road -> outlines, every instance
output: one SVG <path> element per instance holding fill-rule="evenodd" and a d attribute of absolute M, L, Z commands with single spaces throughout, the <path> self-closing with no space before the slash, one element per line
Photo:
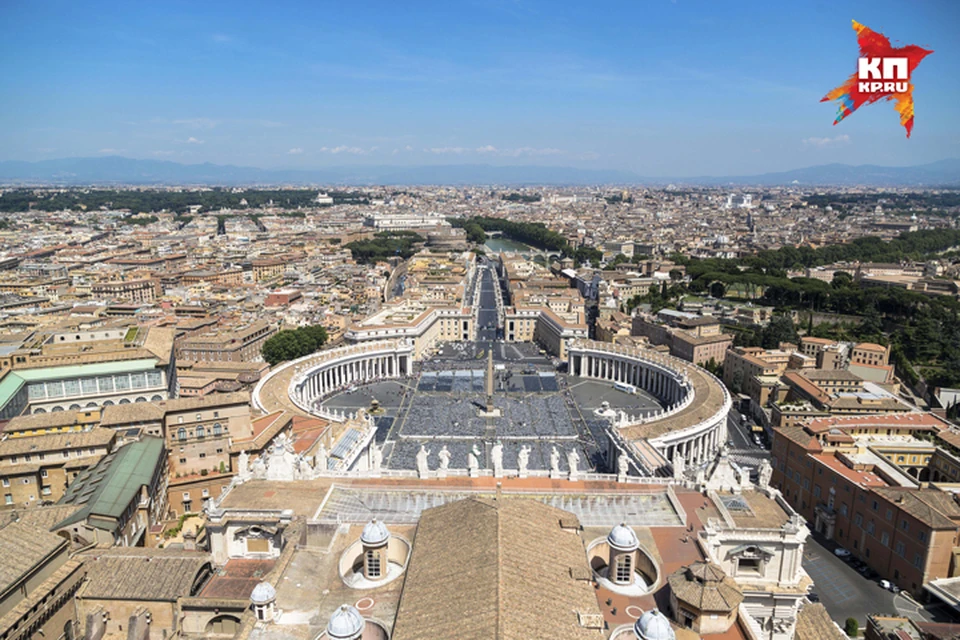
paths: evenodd
<path fill-rule="evenodd" d="M 834 544 L 822 541 L 819 536 L 812 535 L 807 541 L 804 551 L 802 565 L 814 582 L 813 592 L 817 594 L 833 620 L 842 626 L 849 616 L 857 619 L 861 628 L 865 627 L 867 615 L 876 613 L 893 614 L 898 612 L 897 599 L 906 602 L 905 598 L 897 596 L 881 588 L 877 582 L 864 577 L 833 553 Z"/>
<path fill-rule="evenodd" d="M 727 417 L 727 424 L 728 440 L 734 444 L 730 449 L 730 456 L 733 461 L 742 466 L 756 470 L 763 459 L 770 460 L 770 452 L 764 447 L 756 445 L 753 441 L 749 423 L 745 425 L 740 425 L 740 412 L 731 409 Z"/>
<path fill-rule="evenodd" d="M 480 302 L 477 317 L 478 328 L 477 333 L 477 341 L 492 341 L 498 339 L 498 318 L 496 298 L 494 289 L 497 285 L 492 269 L 488 267 L 482 267 L 480 278 Z"/>

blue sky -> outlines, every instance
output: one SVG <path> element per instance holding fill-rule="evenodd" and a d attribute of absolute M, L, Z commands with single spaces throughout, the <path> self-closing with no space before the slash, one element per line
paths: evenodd
<path fill-rule="evenodd" d="M 782 170 L 821 163 L 917 164 L 960 155 L 960 3 L 955 0 L 791 2 L 748 0 L 633 0 L 629 2 L 474 0 L 435 2 L 71 2 L 6 0 L 0 4 L 0 63 L 0 161 L 108 155 L 279 168 L 306 168 L 350 164 L 534 164 L 623 169 L 649 176 L 727 175 Z M 833 127 L 834 106 L 818 100 L 855 70 L 857 51 L 851 18 L 886 34 L 895 42 L 935 49 L 914 74 L 916 121 L 912 138 L 907 140 L 891 103 L 868 106 Z"/>

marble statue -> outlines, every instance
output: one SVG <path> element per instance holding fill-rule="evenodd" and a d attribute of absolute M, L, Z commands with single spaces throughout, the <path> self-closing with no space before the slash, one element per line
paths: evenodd
<path fill-rule="evenodd" d="M 247 477 L 250 471 L 249 468 L 249 454 L 244 450 L 242 450 L 239 456 L 238 461 L 238 473 L 241 478 Z"/>
<path fill-rule="evenodd" d="M 479 468 L 479 463 L 478 459 L 476 455 L 473 451 L 470 451 L 467 456 L 468 466 L 471 475 L 475 474 Z"/>
<path fill-rule="evenodd" d="M 625 452 L 621 452 L 617 459 L 618 471 L 618 475 L 622 476 L 626 476 L 628 474 L 629 466 L 629 460 Z"/>
<path fill-rule="evenodd" d="M 578 465 L 581 458 L 575 448 L 567 453 L 567 459 L 569 470 L 571 477 L 576 477 L 578 470 Z"/>
<path fill-rule="evenodd" d="M 263 456 L 259 456 L 253 463 L 251 467 L 253 478 L 258 479 L 264 479 L 266 476 L 266 465 Z"/>
<path fill-rule="evenodd" d="M 521 474 L 525 475 L 527 472 L 529 461 L 529 457 L 531 449 L 528 445 L 523 445 L 520 450 L 518 454 L 518 467 Z"/>
<path fill-rule="evenodd" d="M 327 450 L 323 443 L 320 443 L 316 455 L 316 470 L 324 472 L 328 470 L 328 461 L 329 455 Z"/>
<path fill-rule="evenodd" d="M 438 453 L 439 465 L 439 470 L 446 471 L 449 467 L 451 456 L 450 452 L 448 450 L 446 445 L 444 445 Z"/>
<path fill-rule="evenodd" d="M 767 459 L 763 459 L 759 465 L 758 476 L 758 486 L 763 489 L 767 489 L 771 480 L 773 469 L 770 463 Z"/>
<path fill-rule="evenodd" d="M 431 451 L 427 449 L 422 444 L 416 456 L 417 469 L 419 477 L 423 478 L 427 476 L 429 472 L 428 456 L 430 455 Z"/>
<path fill-rule="evenodd" d="M 550 457 L 550 466 L 551 474 L 555 474 L 559 473 L 559 469 L 560 455 L 555 445 L 554 447 L 553 445 Z"/>
<path fill-rule="evenodd" d="M 679 450 L 675 450 L 672 462 L 673 470 L 673 478 L 676 480 L 680 480 L 684 478 L 686 461 L 682 454 Z"/>
<path fill-rule="evenodd" d="M 502 477 L 503 473 L 503 445 L 498 440 L 491 450 L 491 459 L 494 471 L 494 477 Z"/>

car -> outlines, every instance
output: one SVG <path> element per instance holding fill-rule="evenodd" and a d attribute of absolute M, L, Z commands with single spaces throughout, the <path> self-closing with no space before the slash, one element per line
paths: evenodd
<path fill-rule="evenodd" d="M 870 580 L 874 580 L 878 578 L 879 574 L 874 570 L 870 568 L 866 568 L 868 569 L 864 573 L 864 577 Z"/>
<path fill-rule="evenodd" d="M 842 547 L 839 547 L 834 550 L 834 554 L 838 557 L 843 558 L 849 557 L 851 555 L 850 551 Z"/>
<path fill-rule="evenodd" d="M 892 583 L 887 580 L 880 580 L 878 584 L 882 588 L 886 590 L 888 590 L 892 587 Z"/>
<path fill-rule="evenodd" d="M 814 592 L 811 592 L 806 595 L 807 600 L 812 603 L 815 603 L 820 602 L 820 598 L 818 594 Z"/>

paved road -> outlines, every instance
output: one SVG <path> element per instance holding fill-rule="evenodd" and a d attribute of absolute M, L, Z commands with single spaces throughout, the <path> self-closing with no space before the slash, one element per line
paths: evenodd
<path fill-rule="evenodd" d="M 730 458 L 738 464 L 756 470 L 763 459 L 770 459 L 770 453 L 766 448 L 756 445 L 752 440 L 752 435 L 749 430 L 749 425 L 740 425 L 740 412 L 732 410 L 728 413 L 727 422 L 728 440 L 734 443 L 730 451 Z"/>
<path fill-rule="evenodd" d="M 477 337 L 479 341 L 491 341 L 497 339 L 498 319 L 496 300 L 494 289 L 496 285 L 492 270 L 488 268 L 482 268 L 480 278 L 480 302 L 477 317 L 478 328 Z"/>
<path fill-rule="evenodd" d="M 806 543 L 802 564 L 814 582 L 813 592 L 820 596 L 821 601 L 833 619 L 842 627 L 847 617 L 854 617 L 859 621 L 861 629 L 865 627 L 867 615 L 875 613 L 891 614 L 898 611 L 893 594 L 881 588 L 877 582 L 865 578 L 833 553 L 833 545 L 824 545 L 819 537 L 811 536 Z"/>

